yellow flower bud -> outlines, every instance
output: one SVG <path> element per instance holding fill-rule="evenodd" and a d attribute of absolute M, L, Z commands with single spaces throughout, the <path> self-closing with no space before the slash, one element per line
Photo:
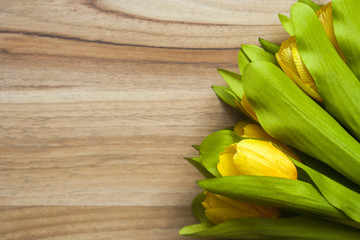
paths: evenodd
<path fill-rule="evenodd" d="M 294 165 L 287 155 L 279 149 L 274 146 L 271 142 L 254 139 L 244 139 L 238 143 L 228 146 L 219 156 L 219 162 L 217 166 L 219 173 L 223 176 L 246 175 L 265 176 L 269 176 L 293 179 L 297 179 L 297 171 Z"/>
<path fill-rule="evenodd" d="M 319 101 L 323 101 L 319 94 L 316 86 L 314 80 L 303 63 L 297 48 L 295 37 L 291 37 L 283 42 L 281 43 L 280 49 L 278 53 L 276 53 L 276 58 L 283 71 L 287 74 L 289 78 L 293 80 L 303 91 L 313 98 Z"/>
<path fill-rule="evenodd" d="M 274 218 L 279 216 L 279 210 L 276 208 L 259 206 L 247 203 L 240 202 L 229 198 L 224 196 L 214 194 L 209 192 L 205 192 L 206 198 L 202 204 L 205 209 L 205 214 L 208 219 L 212 222 L 216 224 L 229 220 L 250 217 L 263 217 Z"/>
<path fill-rule="evenodd" d="M 312 77 L 305 66 L 301 58 L 296 44 L 295 37 L 291 36 L 288 40 L 283 41 L 281 45 L 278 53 L 276 53 L 276 58 L 279 64 L 285 73 L 306 93 L 311 97 L 318 101 L 323 102 L 323 100 L 319 94 L 313 78 Z M 320 8 L 319 11 L 316 12 L 323 27 L 329 39 L 341 58 L 346 62 L 345 57 L 336 39 L 334 32 L 332 14 L 331 1 L 329 3 Z"/>
<path fill-rule="evenodd" d="M 345 57 L 339 45 L 335 36 L 333 24 L 332 13 L 332 9 L 331 2 L 329 2 L 329 3 L 320 8 L 319 11 L 316 12 L 319 18 L 319 19 L 323 26 L 327 35 L 331 42 L 334 47 L 342 59 L 343 59 L 345 63 L 346 61 Z"/>
<path fill-rule="evenodd" d="M 240 136 L 244 138 L 255 138 L 257 139 L 270 141 L 272 142 L 282 150 L 285 154 L 298 161 L 301 162 L 301 161 L 297 155 L 290 147 L 278 140 L 272 137 L 267 133 L 265 131 L 259 124 L 249 122 L 245 121 L 239 121 L 234 127 L 234 132 Z"/>

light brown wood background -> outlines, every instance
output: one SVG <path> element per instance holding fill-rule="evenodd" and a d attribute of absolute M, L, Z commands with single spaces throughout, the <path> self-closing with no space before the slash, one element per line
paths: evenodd
<path fill-rule="evenodd" d="M 294 0 L 228 0 L 224 1 L 204 0 L 135 0 L 131 1 L 119 0 L 0 0 L 0 239 L 183 239 L 176 234 L 182 226 L 195 223 L 190 210 L 191 200 L 200 190 L 194 182 L 202 176 L 182 158 L 196 154 L 190 144 L 197 144 L 211 132 L 235 124 L 240 115 L 220 102 L 211 89 L 211 85 L 222 85 L 223 81 L 216 71 L 217 67 L 237 71 L 237 52 L 242 44 L 257 44 L 257 38 L 261 37 L 278 43 L 287 37 L 279 23 L 277 13 L 287 14 Z"/>

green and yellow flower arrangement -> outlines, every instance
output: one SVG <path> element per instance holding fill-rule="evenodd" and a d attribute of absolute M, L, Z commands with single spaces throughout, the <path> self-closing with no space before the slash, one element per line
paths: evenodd
<path fill-rule="evenodd" d="M 318 5 L 309 0 L 300 0 L 291 7 L 290 17 L 279 14 L 279 20 L 290 36 L 279 45 L 263 39 L 259 39 L 261 47 L 253 45 L 242 45 L 238 57 L 240 74 L 221 69 L 218 70 L 228 86 L 212 86 L 219 98 L 248 117 L 246 121 L 241 121 L 232 127 L 212 133 L 203 140 L 200 145 L 194 145 L 200 154 L 196 157 L 185 158 L 203 174 L 205 179 L 196 182 L 204 190 L 193 200 L 192 211 L 199 223 L 182 228 L 179 233 L 184 236 L 225 239 L 312 239 L 325 240 L 360 239 L 360 43 L 360 0 L 334 0 L 323 6 Z"/>

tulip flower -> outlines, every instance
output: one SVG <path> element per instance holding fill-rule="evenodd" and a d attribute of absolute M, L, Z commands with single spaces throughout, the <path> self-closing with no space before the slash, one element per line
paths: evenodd
<path fill-rule="evenodd" d="M 240 137 L 247 138 L 255 138 L 257 139 L 270 141 L 274 143 L 278 147 L 287 155 L 296 160 L 300 162 L 302 162 L 301 161 L 297 155 L 290 147 L 278 140 L 272 137 L 267 133 L 265 131 L 259 124 L 253 123 L 246 121 L 239 121 L 234 127 L 234 132 L 240 136 Z"/>
<path fill-rule="evenodd" d="M 317 4 L 309 0 L 300 0 L 291 7 L 291 17 L 280 15 L 280 20 L 285 29 L 291 36 L 279 46 L 270 42 L 261 40 L 262 48 L 252 45 L 242 45 L 238 57 L 240 74 L 218 69 L 228 86 L 214 86 L 213 89 L 222 100 L 234 108 L 243 112 L 254 121 L 243 121 L 230 128 L 215 132 L 206 137 L 197 148 L 200 155 L 189 160 L 206 178 L 196 182 L 203 190 L 193 201 L 192 210 L 199 223 L 185 227 L 178 232 L 184 236 L 209 238 L 248 239 L 310 239 L 315 240 L 360 239 L 360 174 L 360 129 L 360 82 L 360 65 L 358 60 L 360 51 L 360 21 L 358 15 L 360 8 L 359 0 L 335 0 L 323 6 Z M 296 154 L 300 155 L 307 165 L 302 164 Z M 278 214 L 282 209 L 292 214 Z"/>
<path fill-rule="evenodd" d="M 202 204 L 205 209 L 205 214 L 208 219 L 215 224 L 219 224 L 220 223 L 228 220 L 244 218 L 251 217 L 262 217 L 275 218 L 279 216 L 279 211 L 277 208 L 269 207 L 259 206 L 252 204 L 237 201 L 227 197 L 215 194 L 209 192 L 205 192 L 206 197 Z"/>
<path fill-rule="evenodd" d="M 282 42 L 279 52 L 275 55 L 278 62 L 282 69 L 288 76 L 293 81 L 306 93 L 310 96 L 318 101 L 322 102 L 323 101 L 321 97 L 318 93 L 318 91 L 314 80 L 305 66 L 300 56 L 296 43 L 295 37 L 291 36 L 289 39 Z"/>
<path fill-rule="evenodd" d="M 295 37 L 291 36 L 289 39 L 282 42 L 279 52 L 275 54 L 277 60 L 279 64 L 283 70 L 303 91 L 316 100 L 323 103 L 323 100 L 319 94 L 313 78 L 305 66 L 300 56 L 296 42 Z M 332 19 L 332 15 L 331 2 L 321 7 L 317 13 L 320 21 L 326 33 L 332 44 L 342 59 L 345 61 L 344 55 L 340 48 L 335 36 L 334 31 Z"/>
<path fill-rule="evenodd" d="M 247 175 L 264 176 L 269 176 L 292 179 L 297 179 L 297 171 L 294 165 L 288 156 L 270 142 L 256 139 L 244 139 L 239 142 L 226 147 L 224 152 L 219 155 L 219 162 L 217 166 L 219 173 L 223 176 Z"/>
<path fill-rule="evenodd" d="M 220 160 L 217 166 L 218 170 L 222 176 L 249 175 L 283 177 L 281 178 L 297 179 L 297 172 L 295 167 L 287 155 L 277 148 L 270 142 L 253 139 L 243 139 L 239 143 L 233 144 L 225 148 L 225 151 L 220 154 L 219 159 Z M 219 195 L 208 192 L 205 192 L 206 197 L 202 204 L 205 209 L 205 215 L 210 221 L 216 224 L 229 220 L 247 217 L 267 217 L 274 218 L 279 216 L 279 209 L 272 207 L 266 207 L 237 201 L 224 196 Z M 259 131 L 264 135 L 267 133 Z"/>

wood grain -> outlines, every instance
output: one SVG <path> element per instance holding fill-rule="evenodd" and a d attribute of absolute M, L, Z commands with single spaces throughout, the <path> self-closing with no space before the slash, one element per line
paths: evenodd
<path fill-rule="evenodd" d="M 0 208 L 0 220 L 2 223 L 0 226 L 0 233 L 1 239 L 57 239 L 61 240 L 66 239 L 122 239 L 126 240 L 139 239 L 162 239 L 166 240 L 176 236 L 178 231 L 179 226 L 195 222 L 189 214 L 190 209 L 185 207 L 84 207 L 21 207 L 9 208 Z M 188 239 L 179 236 L 178 239 Z"/>
<path fill-rule="evenodd" d="M 216 72 L 216 67 L 237 71 L 237 54 L 240 44 L 256 43 L 259 36 L 278 43 L 287 37 L 277 18 L 277 13 L 288 13 L 293 0 L 221 1 L 166 1 L 58 0 L 50 1 L 0 0 L 0 231 L 0 239 L 180 239 L 176 233 L 182 226 L 193 223 L 189 206 L 193 197 L 200 191 L 194 182 L 202 176 L 182 159 L 197 154 L 190 144 L 198 144 L 209 133 L 234 124 L 241 116 L 218 100 L 211 89 L 210 85 L 222 85 L 223 81 Z"/>

